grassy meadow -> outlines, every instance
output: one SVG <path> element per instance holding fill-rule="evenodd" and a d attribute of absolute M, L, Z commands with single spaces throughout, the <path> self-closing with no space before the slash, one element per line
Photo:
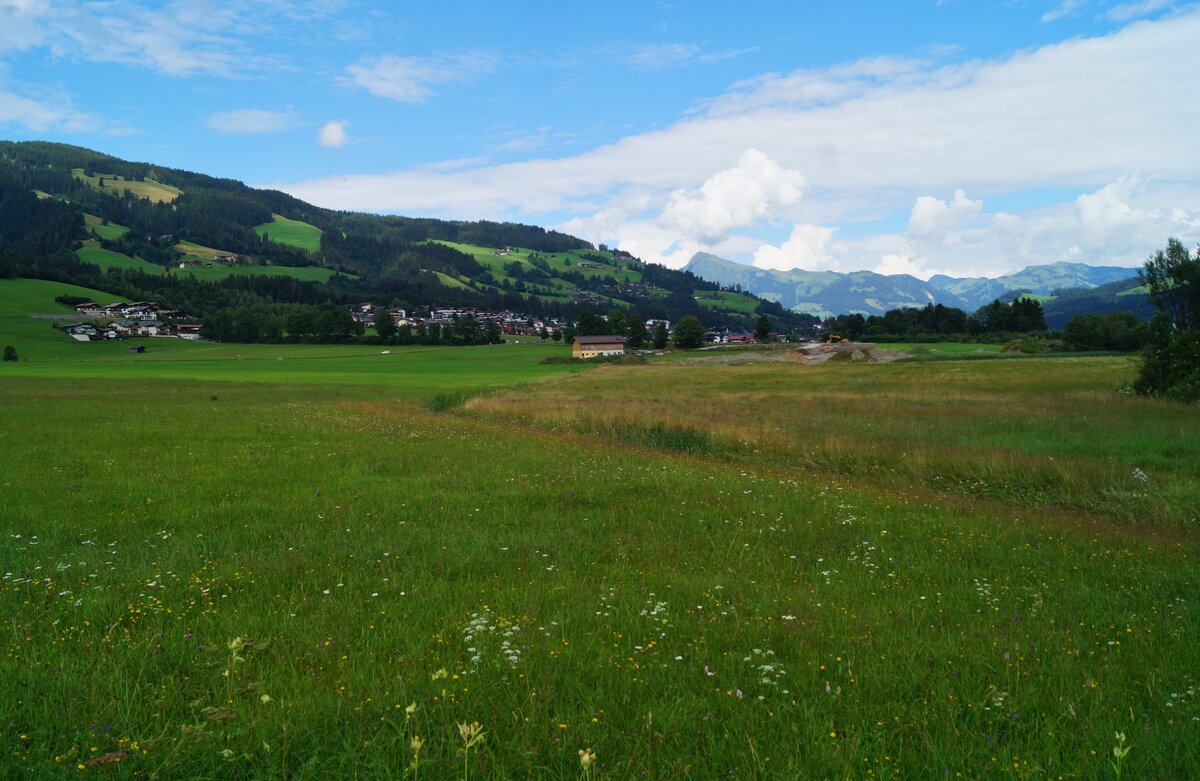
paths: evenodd
<path fill-rule="evenodd" d="M 176 265 L 167 267 L 100 247 L 99 242 L 93 239 L 85 240 L 77 253 L 81 261 L 95 265 L 104 270 L 115 267 L 136 270 L 149 274 L 162 274 L 169 273 L 192 276 L 205 281 L 217 281 L 235 275 L 289 276 L 298 280 L 325 283 L 338 272 L 332 269 L 316 266 L 272 266 L 252 264 L 239 264 L 229 265 L 209 260 L 213 255 L 226 253 L 189 242 L 181 242 L 175 246 L 183 254 L 185 259 L 204 259 L 205 265 L 198 267 L 181 269 Z"/>
<path fill-rule="evenodd" d="M 0 367 L 1 607 L 10 627 L 0 643 L 0 717 L 5 741 L 0 776 L 31 778 L 85 777 L 107 771 L 134 778 L 674 778 L 1003 779 L 1189 778 L 1200 774 L 1200 620 L 1196 569 L 1200 410 L 1119 394 L 1132 371 L 1126 359 L 1055 359 L 804 366 L 783 361 L 746 366 L 676 363 L 591 367 L 540 364 L 566 347 L 375 348 L 154 344 L 145 356 L 88 353 L 94 344 Z"/>
<path fill-rule="evenodd" d="M 311 252 L 317 252 L 320 247 L 320 239 L 323 232 L 318 228 L 305 222 L 289 219 L 280 215 L 275 214 L 272 222 L 256 226 L 255 230 L 260 235 L 269 234 L 271 240 L 278 243 L 296 247 Z"/>

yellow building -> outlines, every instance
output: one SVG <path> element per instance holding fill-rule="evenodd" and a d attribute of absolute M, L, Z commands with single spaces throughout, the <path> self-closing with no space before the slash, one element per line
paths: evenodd
<path fill-rule="evenodd" d="M 600 336 L 576 336 L 572 338 L 572 357 L 585 359 L 602 356 L 621 355 L 625 353 L 625 337 L 613 335 L 604 335 Z"/>

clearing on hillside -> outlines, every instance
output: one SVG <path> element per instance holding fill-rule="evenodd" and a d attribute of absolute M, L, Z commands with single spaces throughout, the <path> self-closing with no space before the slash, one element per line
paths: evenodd
<path fill-rule="evenodd" d="M 323 231 L 315 226 L 302 221 L 292 220 L 274 213 L 272 222 L 262 224 L 255 227 L 255 231 L 261 236 L 268 235 L 270 240 L 278 243 L 299 248 L 311 252 L 317 252 L 320 248 L 320 241 Z"/>
<path fill-rule="evenodd" d="M 146 198 L 155 203 L 169 203 L 175 200 L 182 193 L 180 189 L 148 178 L 140 180 L 128 180 L 121 176 L 100 173 L 92 176 L 86 176 L 83 169 L 73 169 L 72 173 L 77 179 L 86 183 L 92 187 L 114 195 L 121 195 L 127 190 L 137 197 Z"/>
<path fill-rule="evenodd" d="M 164 267 L 147 261 L 110 250 L 102 248 L 96 240 L 90 239 L 83 242 L 83 247 L 75 252 L 82 262 L 99 266 L 103 271 L 112 268 L 119 268 L 135 270 L 148 274 L 164 274 Z"/>
<path fill-rule="evenodd" d="M 129 228 L 113 223 L 106 222 L 101 218 L 95 215 L 84 213 L 86 229 L 100 239 L 111 240 L 119 239 L 123 235 L 128 232 Z"/>

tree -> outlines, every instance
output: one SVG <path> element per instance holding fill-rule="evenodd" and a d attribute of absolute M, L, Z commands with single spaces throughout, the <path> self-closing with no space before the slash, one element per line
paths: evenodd
<path fill-rule="evenodd" d="M 608 314 L 606 335 L 616 335 L 623 336 L 627 334 L 628 326 L 628 322 L 625 316 L 620 310 L 612 309 Z"/>
<path fill-rule="evenodd" d="M 18 360 L 17 354 L 14 346 L 10 345 L 6 345 L 3 350 L 3 361 L 8 362 L 14 362 Z"/>
<path fill-rule="evenodd" d="M 549 338 L 550 336 L 549 330 L 543 325 L 538 333 L 538 338 L 543 341 Z"/>
<path fill-rule="evenodd" d="M 1169 238 L 1166 251 L 1160 250 L 1150 257 L 1139 272 L 1140 281 L 1149 288 L 1149 299 L 1154 306 L 1167 316 L 1176 332 L 1200 329 L 1200 247 L 1191 258 L 1180 240 Z"/>
<path fill-rule="evenodd" d="M 555 329 L 552 333 L 552 338 L 554 342 L 561 342 L 563 338 L 563 334 L 561 329 Z"/>
<path fill-rule="evenodd" d="M 682 349 L 694 349 L 704 345 L 704 329 L 698 318 L 693 315 L 686 315 L 680 319 L 675 328 L 674 339 L 675 345 Z"/>
<path fill-rule="evenodd" d="M 390 311 L 386 308 L 380 307 L 374 310 L 373 315 L 373 324 L 376 330 L 378 336 L 382 339 L 389 339 L 396 334 L 396 326 Z"/>
<path fill-rule="evenodd" d="M 580 311 L 576 327 L 576 333 L 579 335 L 608 335 L 608 324 L 602 318 L 585 308 Z"/>
<path fill-rule="evenodd" d="M 669 334 L 666 325 L 660 322 L 656 326 L 653 337 L 653 345 L 656 350 L 662 350 L 667 346 L 669 339 Z"/>
<path fill-rule="evenodd" d="M 758 319 L 755 332 L 755 339 L 759 342 L 766 342 L 770 341 L 770 336 L 772 328 L 770 320 L 767 315 L 763 314 Z"/>
<path fill-rule="evenodd" d="M 626 334 L 627 338 L 626 345 L 632 349 L 641 349 L 648 338 L 648 334 L 645 325 L 645 319 L 636 308 L 630 312 Z"/>
<path fill-rule="evenodd" d="M 1178 240 L 1171 238 L 1165 252 L 1160 250 L 1148 259 L 1139 276 L 1150 289 L 1149 298 L 1159 311 L 1151 321 L 1150 334 L 1134 389 L 1140 394 L 1165 397 L 1190 402 L 1200 401 L 1200 248 L 1192 258 Z"/>

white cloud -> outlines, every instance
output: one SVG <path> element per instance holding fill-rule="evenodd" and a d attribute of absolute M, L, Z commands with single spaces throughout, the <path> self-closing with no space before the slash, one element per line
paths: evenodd
<path fill-rule="evenodd" d="M 882 255 L 880 262 L 872 269 L 876 274 L 891 275 L 905 274 L 925 279 L 931 276 L 922 266 L 916 263 L 905 253 L 901 252 Z"/>
<path fill-rule="evenodd" d="M 840 265 L 831 252 L 834 234 L 837 228 L 808 224 L 797 224 L 793 228 L 789 238 L 778 247 L 767 244 L 761 246 L 754 252 L 753 265 L 760 268 L 782 270 L 801 268 L 808 271 L 837 270 Z"/>
<path fill-rule="evenodd" d="M 61 2 L 53 0 L 0 0 L 0 52 L 46 47 L 54 58 L 90 62 L 113 62 L 175 76 L 214 75 L 233 79 L 282 67 L 286 59 L 263 54 L 251 39 L 273 32 L 284 22 L 309 23 L 334 13 L 344 5 L 340 0 L 228 0 L 219 3 L 212 0 L 177 0 L 173 2 L 149 4 L 138 0 L 106 0 L 102 2 Z"/>
<path fill-rule="evenodd" d="M 911 234 L 928 239 L 938 240 L 944 237 L 946 233 L 959 228 L 979 215 L 983 206 L 983 200 L 968 200 L 963 189 L 958 189 L 949 203 L 931 196 L 922 196 L 918 197 L 910 213 L 908 229 Z"/>
<path fill-rule="evenodd" d="M 403 57 L 392 55 L 365 59 L 346 69 L 348 75 L 342 79 L 342 84 L 364 89 L 375 95 L 404 103 L 419 103 L 434 95 L 437 88 L 457 83 L 468 82 L 494 69 L 497 59 L 488 52 L 469 52 L 439 57 Z"/>
<path fill-rule="evenodd" d="M 1143 173 L 1145 211 L 1200 213 L 1200 103 L 1187 100 L 1200 67 L 1200 12 L 1133 24 L 1107 36 L 1074 39 L 992 61 L 940 66 L 914 60 L 878 58 L 746 81 L 667 128 L 642 133 L 575 155 L 472 167 L 468 170 L 422 168 L 368 176 L 337 177 L 276 187 L 328 207 L 456 217 L 526 219 L 552 213 L 565 225 L 590 225 L 588 239 L 646 247 L 646 259 L 676 259 L 685 248 L 737 244 L 747 260 L 764 242 L 737 233 L 762 220 L 834 226 L 847 253 L 843 269 L 856 257 L 872 268 L 886 255 L 902 255 L 926 269 L 970 266 L 1001 272 L 1020 262 L 1054 260 L 1079 240 L 1064 240 L 1071 230 L 1044 225 L 1048 210 L 1003 219 L 983 212 L 978 200 L 1049 187 L 1090 194 L 1134 172 Z M 941 240 L 892 234 L 870 244 L 846 238 L 854 221 L 916 212 L 913 228 L 944 226 Z M 789 180 L 796 197 L 782 198 L 742 164 L 721 171 L 748 149 L 757 150 L 772 173 L 802 171 L 808 184 Z M 955 193 L 960 188 L 965 194 L 916 208 L 919 195 Z M 1146 253 L 1123 247 L 1105 255 L 1138 262 Z M 1069 214 L 1078 233 L 1077 206 L 1069 200 L 1054 215 Z"/>
<path fill-rule="evenodd" d="M 672 44 L 655 44 L 642 46 L 636 49 L 625 58 L 627 63 L 639 67 L 653 69 L 667 67 L 686 63 L 696 58 L 701 52 L 700 46 L 693 44 L 670 43 Z"/>
<path fill-rule="evenodd" d="M 780 209 L 791 206 L 800 200 L 805 181 L 799 172 L 786 170 L 757 149 L 749 149 L 744 152 L 736 166 L 722 171 L 708 178 L 697 191 L 678 189 L 671 193 L 660 217 L 660 222 L 687 237 L 717 242 L 734 229 L 746 227 L 777 215 Z"/>
<path fill-rule="evenodd" d="M 649 44 L 636 47 L 621 58 L 625 63 L 638 68 L 653 70 L 699 63 L 711 63 L 731 59 L 757 50 L 756 46 L 745 49 L 730 49 L 712 52 L 706 52 L 697 44 L 673 43 Z"/>
<path fill-rule="evenodd" d="M 326 123 L 318 130 L 317 137 L 318 141 L 322 146 L 334 148 L 339 148 L 344 146 L 349 140 L 348 134 L 346 129 L 351 123 L 346 120 L 334 120 Z"/>
<path fill-rule="evenodd" d="M 251 134 L 274 133 L 295 128 L 301 122 L 292 111 L 274 111 L 258 109 L 237 109 L 214 113 L 205 122 L 206 127 L 222 134 Z"/>
<path fill-rule="evenodd" d="M 110 135 L 123 135 L 130 130 L 118 121 L 110 120 L 72 107 L 69 100 L 64 96 L 47 100 L 37 100 L 0 87 L 0 127 L 7 125 L 16 125 L 35 132 L 60 131 L 71 133 L 96 132 L 98 128 Z"/>
<path fill-rule="evenodd" d="M 1062 2 L 1055 8 L 1045 13 L 1041 18 L 1042 23 L 1050 22 L 1062 18 L 1071 14 L 1080 7 L 1085 4 L 1086 0 L 1062 0 Z"/>
<path fill-rule="evenodd" d="M 1119 4 L 1111 8 L 1104 14 L 1104 18 L 1111 21 L 1124 22 L 1152 14 L 1158 11 L 1175 7 L 1175 0 L 1141 0 L 1137 2 L 1128 2 Z"/>

